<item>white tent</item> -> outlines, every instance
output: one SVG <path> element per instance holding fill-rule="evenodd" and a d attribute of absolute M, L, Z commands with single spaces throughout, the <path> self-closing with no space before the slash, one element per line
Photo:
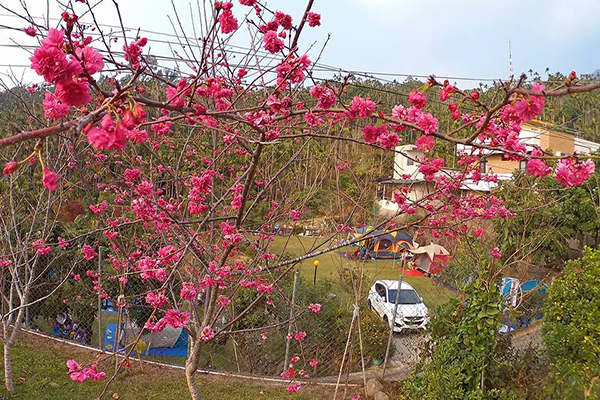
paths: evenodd
<path fill-rule="evenodd" d="M 451 259 L 451 255 L 443 246 L 435 244 L 431 244 L 426 246 L 422 246 L 411 250 L 414 255 L 413 262 L 416 268 L 427 274 L 434 274 L 442 270 Z"/>

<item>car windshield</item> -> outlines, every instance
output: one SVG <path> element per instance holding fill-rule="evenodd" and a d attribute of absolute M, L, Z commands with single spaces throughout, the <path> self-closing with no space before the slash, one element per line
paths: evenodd
<path fill-rule="evenodd" d="M 400 292 L 400 296 L 398 300 L 398 304 L 417 304 L 422 302 L 415 290 L 409 289 L 401 289 Z M 397 292 L 396 288 L 388 290 L 389 298 L 388 302 L 395 304 Z"/>

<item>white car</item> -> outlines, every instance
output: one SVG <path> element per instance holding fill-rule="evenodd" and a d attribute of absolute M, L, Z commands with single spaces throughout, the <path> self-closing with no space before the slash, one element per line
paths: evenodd
<path fill-rule="evenodd" d="M 429 311 L 422 299 L 410 284 L 402 282 L 395 323 L 394 327 L 394 331 L 399 333 L 404 330 L 413 329 L 426 329 L 429 322 Z M 370 289 L 368 297 L 368 304 L 370 309 L 375 311 L 384 321 L 391 325 L 394 312 L 396 297 L 398 293 L 398 281 L 386 280 L 377 280 Z"/>

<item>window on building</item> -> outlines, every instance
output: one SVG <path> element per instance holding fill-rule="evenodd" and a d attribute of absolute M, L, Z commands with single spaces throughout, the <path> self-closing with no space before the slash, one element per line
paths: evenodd
<path fill-rule="evenodd" d="M 488 167 L 488 162 L 487 157 L 483 157 L 480 161 L 480 165 L 481 173 L 487 173 Z"/>
<path fill-rule="evenodd" d="M 520 169 L 521 171 L 525 171 L 527 168 L 527 166 L 528 160 L 521 160 L 520 163 Z"/>
<path fill-rule="evenodd" d="M 407 159 L 407 166 L 412 166 L 414 165 L 414 161 L 412 159 L 408 158 Z"/>

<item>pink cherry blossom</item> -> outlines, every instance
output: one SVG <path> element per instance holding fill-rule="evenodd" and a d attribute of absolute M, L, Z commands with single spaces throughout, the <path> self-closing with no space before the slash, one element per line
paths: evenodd
<path fill-rule="evenodd" d="M 127 168 L 124 172 L 124 176 L 126 180 L 130 182 L 134 182 L 138 180 L 139 179 L 141 175 L 141 171 L 138 169 L 131 169 Z"/>
<path fill-rule="evenodd" d="M 36 31 L 33 26 L 28 26 L 30 27 L 23 28 L 23 31 L 28 35 L 32 37 L 35 37 L 37 35 Z"/>
<path fill-rule="evenodd" d="M 417 125 L 427 134 L 435 133 L 438 129 L 438 122 L 436 118 L 431 115 L 433 114 L 427 113 L 428 114 L 422 113 L 417 119 Z"/>
<path fill-rule="evenodd" d="M 523 120 L 527 121 L 533 119 L 535 116 L 540 115 L 545 105 L 545 97 L 539 96 L 531 96 L 528 98 L 524 97 L 517 101 L 514 106 L 514 114 L 519 117 Z M 545 85 L 537 83 L 532 84 L 532 91 L 545 91 Z"/>
<path fill-rule="evenodd" d="M 284 29 L 289 30 L 292 28 L 292 19 L 291 15 L 285 13 L 278 10 L 275 14 L 275 18 L 276 20 Z"/>
<path fill-rule="evenodd" d="M 168 300 L 166 296 L 162 294 L 152 292 L 148 292 L 145 298 L 145 302 L 154 308 L 158 308 L 162 307 L 168 303 Z"/>
<path fill-rule="evenodd" d="M 220 4 L 223 11 L 219 17 L 219 22 L 221 26 L 221 32 L 225 34 L 230 33 L 234 31 L 238 28 L 238 21 L 233 15 L 231 8 L 233 7 L 233 3 L 229 2 L 224 2 Z"/>
<path fill-rule="evenodd" d="M 237 210 L 241 208 L 243 201 L 243 195 L 240 194 L 240 195 L 235 196 L 231 203 L 231 207 L 235 210 Z"/>
<path fill-rule="evenodd" d="M 67 80 L 61 81 L 56 84 L 55 95 L 59 98 L 61 102 L 67 105 L 78 107 L 90 102 L 91 101 L 91 97 L 89 93 L 89 85 L 86 79 L 79 79 L 77 80 Z"/>
<path fill-rule="evenodd" d="M 277 53 L 284 49 L 284 43 L 277 37 L 277 33 L 273 31 L 268 31 L 264 36 L 264 48 L 271 53 Z"/>
<path fill-rule="evenodd" d="M 475 237 L 479 237 L 483 236 L 484 232 L 485 233 L 484 229 L 479 228 L 475 230 L 473 234 Z"/>
<path fill-rule="evenodd" d="M 286 387 L 287 392 L 294 393 L 298 392 L 301 388 L 301 383 L 295 383 L 297 384 L 292 384 Z"/>
<path fill-rule="evenodd" d="M 317 13 L 312 12 L 308 12 L 307 15 L 307 17 L 309 24 L 310 27 L 320 26 L 321 25 L 320 21 L 321 15 Z"/>
<path fill-rule="evenodd" d="M 564 186 L 569 187 L 581 186 L 593 173 L 595 169 L 595 164 L 590 160 L 583 162 L 578 161 L 573 158 L 568 158 L 566 159 L 562 159 L 557 163 L 556 170 L 556 180 Z"/>
<path fill-rule="evenodd" d="M 104 200 L 96 206 L 91 204 L 90 203 L 89 208 L 94 214 L 98 215 L 101 214 L 105 211 L 107 207 L 107 203 L 106 200 Z"/>
<path fill-rule="evenodd" d="M 287 88 L 289 83 L 300 83 L 304 81 L 306 71 L 311 64 L 310 58 L 305 54 L 299 57 L 291 55 L 289 56 L 276 67 L 278 88 L 283 89 Z M 289 100 L 282 99 L 281 102 L 285 100 L 288 104 L 288 109 L 291 104 Z"/>
<path fill-rule="evenodd" d="M 154 323 L 150 321 L 147 321 L 144 326 L 144 328 L 151 332 L 161 332 L 165 328 L 167 324 L 165 320 L 161 319 Z"/>
<path fill-rule="evenodd" d="M 449 84 L 448 85 L 448 81 L 445 81 L 444 87 L 441 89 L 440 94 L 440 99 L 442 102 L 446 101 L 455 90 L 455 87 Z"/>
<path fill-rule="evenodd" d="M 76 53 L 79 58 L 82 62 L 83 66 L 87 72 L 91 75 L 101 71 L 104 67 L 104 63 L 102 59 L 102 55 L 92 47 L 87 46 L 83 48 L 77 48 Z"/>
<path fill-rule="evenodd" d="M 39 239 L 33 242 L 32 241 L 32 246 L 40 256 L 44 256 L 50 253 L 51 251 L 51 247 L 46 245 L 46 243 L 43 239 Z"/>
<path fill-rule="evenodd" d="M 58 176 L 55 172 L 47 168 L 43 168 L 43 175 L 42 182 L 44 187 L 50 191 L 51 191 L 55 190 L 57 186 Z"/>
<path fill-rule="evenodd" d="M 418 109 L 422 109 L 426 105 L 427 99 L 425 95 L 419 91 L 415 90 L 414 90 L 409 93 L 409 101 L 412 105 Z"/>
<path fill-rule="evenodd" d="M 98 256 L 98 253 L 95 252 L 92 247 L 86 244 L 81 248 L 84 258 L 86 261 L 90 261 L 94 259 Z"/>
<path fill-rule="evenodd" d="M 293 221 L 299 221 L 301 217 L 302 213 L 301 211 L 297 210 L 290 210 L 290 215 Z"/>
<path fill-rule="evenodd" d="M 431 151 L 435 145 L 435 140 L 432 136 L 426 135 L 421 135 L 415 142 L 415 144 L 418 150 L 423 151 Z"/>
<path fill-rule="evenodd" d="M 492 250 L 492 257 L 496 259 L 500 259 L 502 256 L 498 247 L 494 247 Z"/>
<path fill-rule="evenodd" d="M 364 99 L 360 97 L 355 96 L 351 102 L 350 106 L 346 112 L 346 114 L 350 119 L 354 120 L 357 116 L 361 118 L 365 118 L 370 117 L 373 113 L 377 105 L 369 99 Z"/>
<path fill-rule="evenodd" d="M 214 337 L 214 333 L 211 327 L 210 326 L 206 326 L 202 329 L 200 337 L 202 341 L 206 342 L 210 340 Z"/>
<path fill-rule="evenodd" d="M 390 132 L 386 131 L 379 135 L 376 141 L 377 144 L 382 147 L 386 149 L 391 149 L 393 148 L 401 142 L 401 140 L 397 133 L 393 132 Z"/>
<path fill-rule="evenodd" d="M 444 166 L 444 160 L 440 158 L 437 158 L 429 161 L 422 159 L 419 167 L 419 171 L 424 175 L 426 180 L 431 181 L 434 179 L 436 173 L 440 171 Z"/>
<path fill-rule="evenodd" d="M 59 236 L 58 237 L 58 247 L 62 249 L 64 249 L 69 246 L 69 242 L 67 241 L 63 238 Z"/>
<path fill-rule="evenodd" d="M 381 135 L 388 133 L 387 125 L 383 124 L 378 126 L 369 125 L 365 127 L 361 128 L 363 134 L 363 138 L 366 142 L 371 143 L 375 143 Z"/>
<path fill-rule="evenodd" d="M 166 323 L 174 328 L 183 328 L 187 326 L 189 322 L 190 314 L 187 312 L 181 312 L 177 310 L 173 309 L 168 309 L 163 319 Z"/>
<path fill-rule="evenodd" d="M 552 172 L 552 168 L 548 166 L 545 162 L 539 159 L 532 159 L 527 162 L 527 172 L 531 175 L 538 177 L 544 177 Z"/>
<path fill-rule="evenodd" d="M 140 38 L 135 41 L 131 42 L 127 48 L 124 44 L 123 47 L 125 60 L 129 61 L 133 69 L 138 69 L 140 61 L 140 57 L 142 53 L 142 49 L 147 43 L 147 38 Z"/>
<path fill-rule="evenodd" d="M 308 307 L 313 313 L 318 314 L 321 310 L 322 307 L 321 304 L 317 303 L 310 303 Z"/>
<path fill-rule="evenodd" d="M 90 144 L 95 148 L 101 150 L 120 150 L 124 148 L 126 144 L 126 130 L 121 123 L 115 123 L 111 114 L 107 113 L 102 119 L 100 128 L 94 127 L 87 132 L 87 137 Z"/>
<path fill-rule="evenodd" d="M 184 282 L 180 291 L 180 298 L 183 300 L 190 301 L 194 301 L 196 298 L 198 293 L 198 289 L 194 286 L 194 284 L 188 282 Z"/>
<path fill-rule="evenodd" d="M 217 304 L 222 307 L 226 307 L 231 303 L 231 299 L 223 295 L 219 295 L 217 299 Z"/>
<path fill-rule="evenodd" d="M 19 167 L 19 163 L 15 161 L 11 161 L 6 163 L 3 169 L 3 175 L 7 175 L 11 174 Z"/>
<path fill-rule="evenodd" d="M 68 115 L 70 108 L 70 106 L 64 104 L 59 101 L 54 95 L 49 92 L 45 92 L 45 97 L 43 101 L 44 113 L 45 117 L 51 119 L 55 121 Z"/>

